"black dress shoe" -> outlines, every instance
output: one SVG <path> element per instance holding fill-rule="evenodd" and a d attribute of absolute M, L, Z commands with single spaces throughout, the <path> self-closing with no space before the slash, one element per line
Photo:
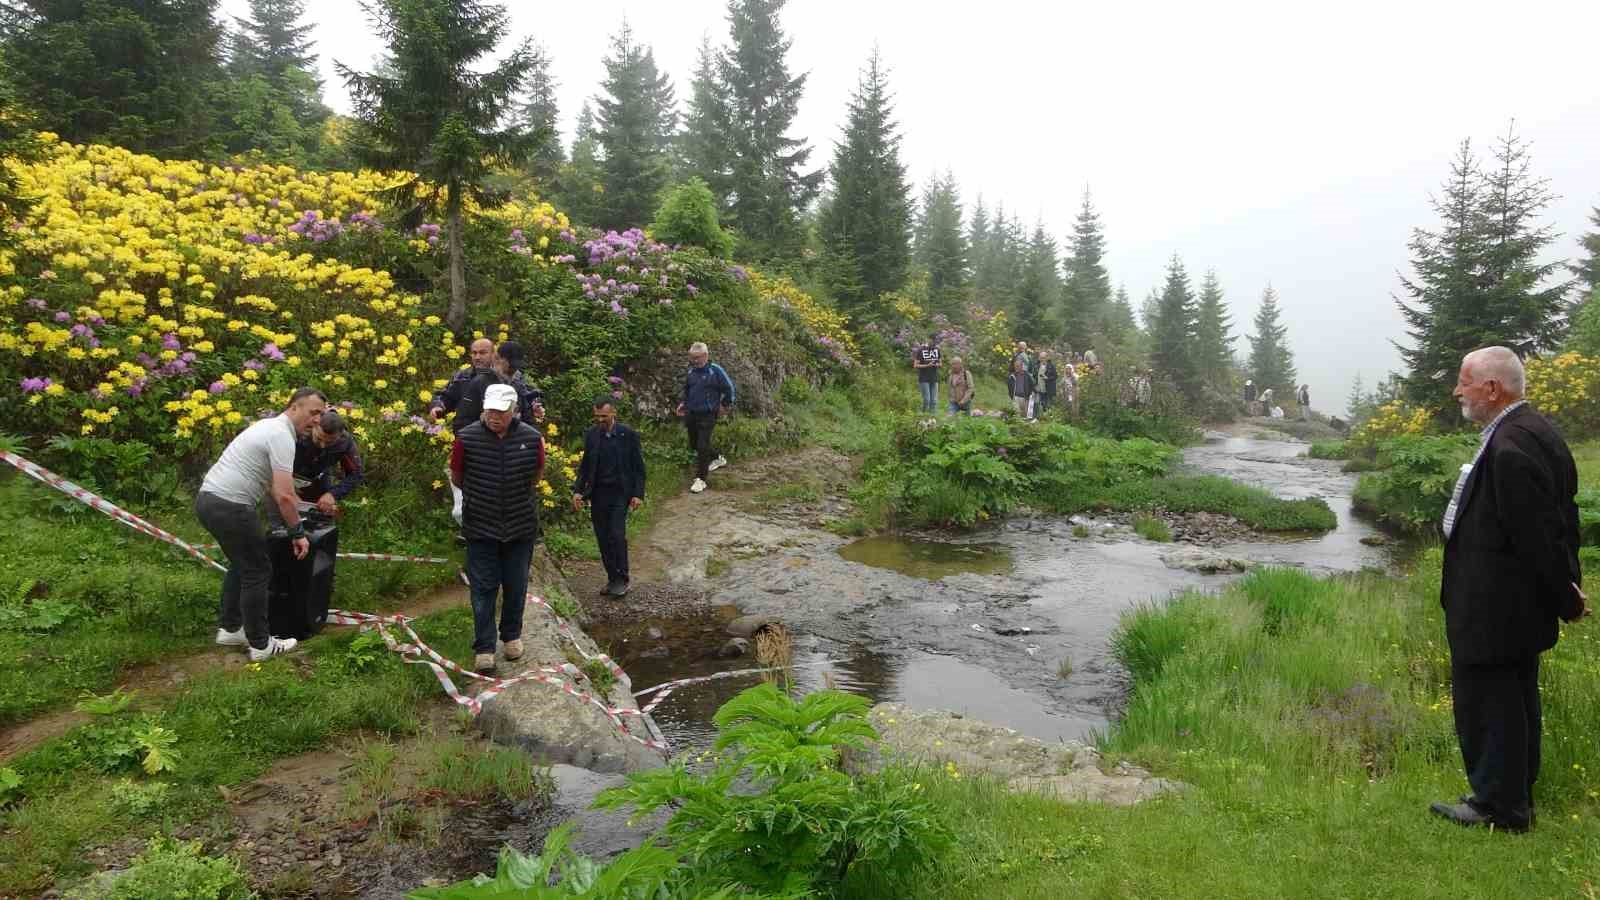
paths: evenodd
<path fill-rule="evenodd" d="M 618 579 L 611 584 L 608 588 L 608 594 L 615 598 L 620 598 L 624 596 L 628 593 L 630 585 L 629 581 L 624 579 Z"/>
<path fill-rule="evenodd" d="M 1536 805 L 1530 803 L 1529 810 L 1529 826 L 1530 828 L 1536 825 L 1537 818 Z M 1463 804 L 1471 804 L 1476 798 L 1471 794 L 1461 795 L 1459 802 Z"/>
<path fill-rule="evenodd" d="M 1453 803 L 1435 802 L 1429 807 L 1432 814 L 1466 827 L 1487 827 L 1497 830 L 1518 833 L 1527 831 L 1529 825 L 1500 820 L 1491 813 L 1481 810 L 1470 802 Z"/>
<path fill-rule="evenodd" d="M 601 596 L 610 596 L 617 583 L 616 579 L 610 579 L 597 593 Z"/>

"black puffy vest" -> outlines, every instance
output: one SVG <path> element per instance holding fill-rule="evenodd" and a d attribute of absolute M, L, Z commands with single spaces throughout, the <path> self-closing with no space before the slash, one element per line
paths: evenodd
<path fill-rule="evenodd" d="M 466 539 L 512 541 L 534 538 L 538 530 L 538 499 L 534 479 L 538 466 L 541 438 L 536 429 L 514 420 L 503 438 L 497 436 L 481 422 L 471 424 L 456 434 L 463 445 L 462 491 L 464 498 L 462 531 Z"/>

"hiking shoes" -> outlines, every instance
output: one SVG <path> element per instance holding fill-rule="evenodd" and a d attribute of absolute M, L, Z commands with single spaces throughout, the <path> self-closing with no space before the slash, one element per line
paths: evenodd
<path fill-rule="evenodd" d="M 236 647 L 248 646 L 248 641 L 242 627 L 232 632 L 218 627 L 215 639 L 216 645 Z"/>
<path fill-rule="evenodd" d="M 270 637 L 267 646 L 260 649 L 251 647 L 249 651 L 249 657 L 252 662 L 261 662 L 273 657 L 286 654 L 293 651 L 298 646 L 298 640 L 291 638 L 282 638 Z"/>
<path fill-rule="evenodd" d="M 474 670 L 479 673 L 490 673 L 495 671 L 496 665 L 494 653 L 476 653 L 474 659 Z"/>
<path fill-rule="evenodd" d="M 729 464 L 725 457 L 725 456 L 719 455 L 716 459 L 711 462 L 708 467 L 708 471 L 715 471 Z"/>
<path fill-rule="evenodd" d="M 697 494 L 706 490 L 707 486 L 706 482 L 702 479 L 697 477 L 693 482 L 689 489 L 691 493 Z"/>
<path fill-rule="evenodd" d="M 509 661 L 514 661 L 520 659 L 524 654 L 524 649 L 523 642 L 519 639 L 514 639 L 504 642 L 504 656 Z"/>

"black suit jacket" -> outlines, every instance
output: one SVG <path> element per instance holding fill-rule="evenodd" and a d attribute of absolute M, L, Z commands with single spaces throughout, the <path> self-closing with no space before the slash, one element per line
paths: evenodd
<path fill-rule="evenodd" d="M 620 423 L 614 423 L 611 438 L 606 438 L 598 426 L 591 426 L 585 434 L 585 446 L 574 489 L 576 493 L 586 499 L 591 498 L 595 490 L 598 474 L 597 465 L 601 440 L 620 441 L 620 462 L 621 472 L 617 472 L 625 497 L 643 499 L 645 495 L 646 472 L 639 435 L 632 429 Z"/>
<path fill-rule="evenodd" d="M 1525 406 L 1508 415 L 1496 429 L 1463 488 L 1454 528 L 1445 545 L 1441 598 L 1453 660 L 1466 664 L 1501 663 L 1538 654 L 1556 644 L 1559 618 L 1572 616 L 1578 603 L 1571 584 L 1580 582 L 1576 467 L 1561 434 L 1543 416 Z"/>

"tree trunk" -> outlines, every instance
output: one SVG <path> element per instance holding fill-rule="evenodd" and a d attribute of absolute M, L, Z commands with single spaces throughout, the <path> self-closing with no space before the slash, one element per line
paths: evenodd
<path fill-rule="evenodd" d="M 453 185 L 448 188 L 447 209 L 449 236 L 449 263 L 450 299 L 446 319 L 447 324 L 451 330 L 459 334 L 463 332 L 466 318 L 467 300 L 464 266 L 464 234 L 459 187 Z"/>

